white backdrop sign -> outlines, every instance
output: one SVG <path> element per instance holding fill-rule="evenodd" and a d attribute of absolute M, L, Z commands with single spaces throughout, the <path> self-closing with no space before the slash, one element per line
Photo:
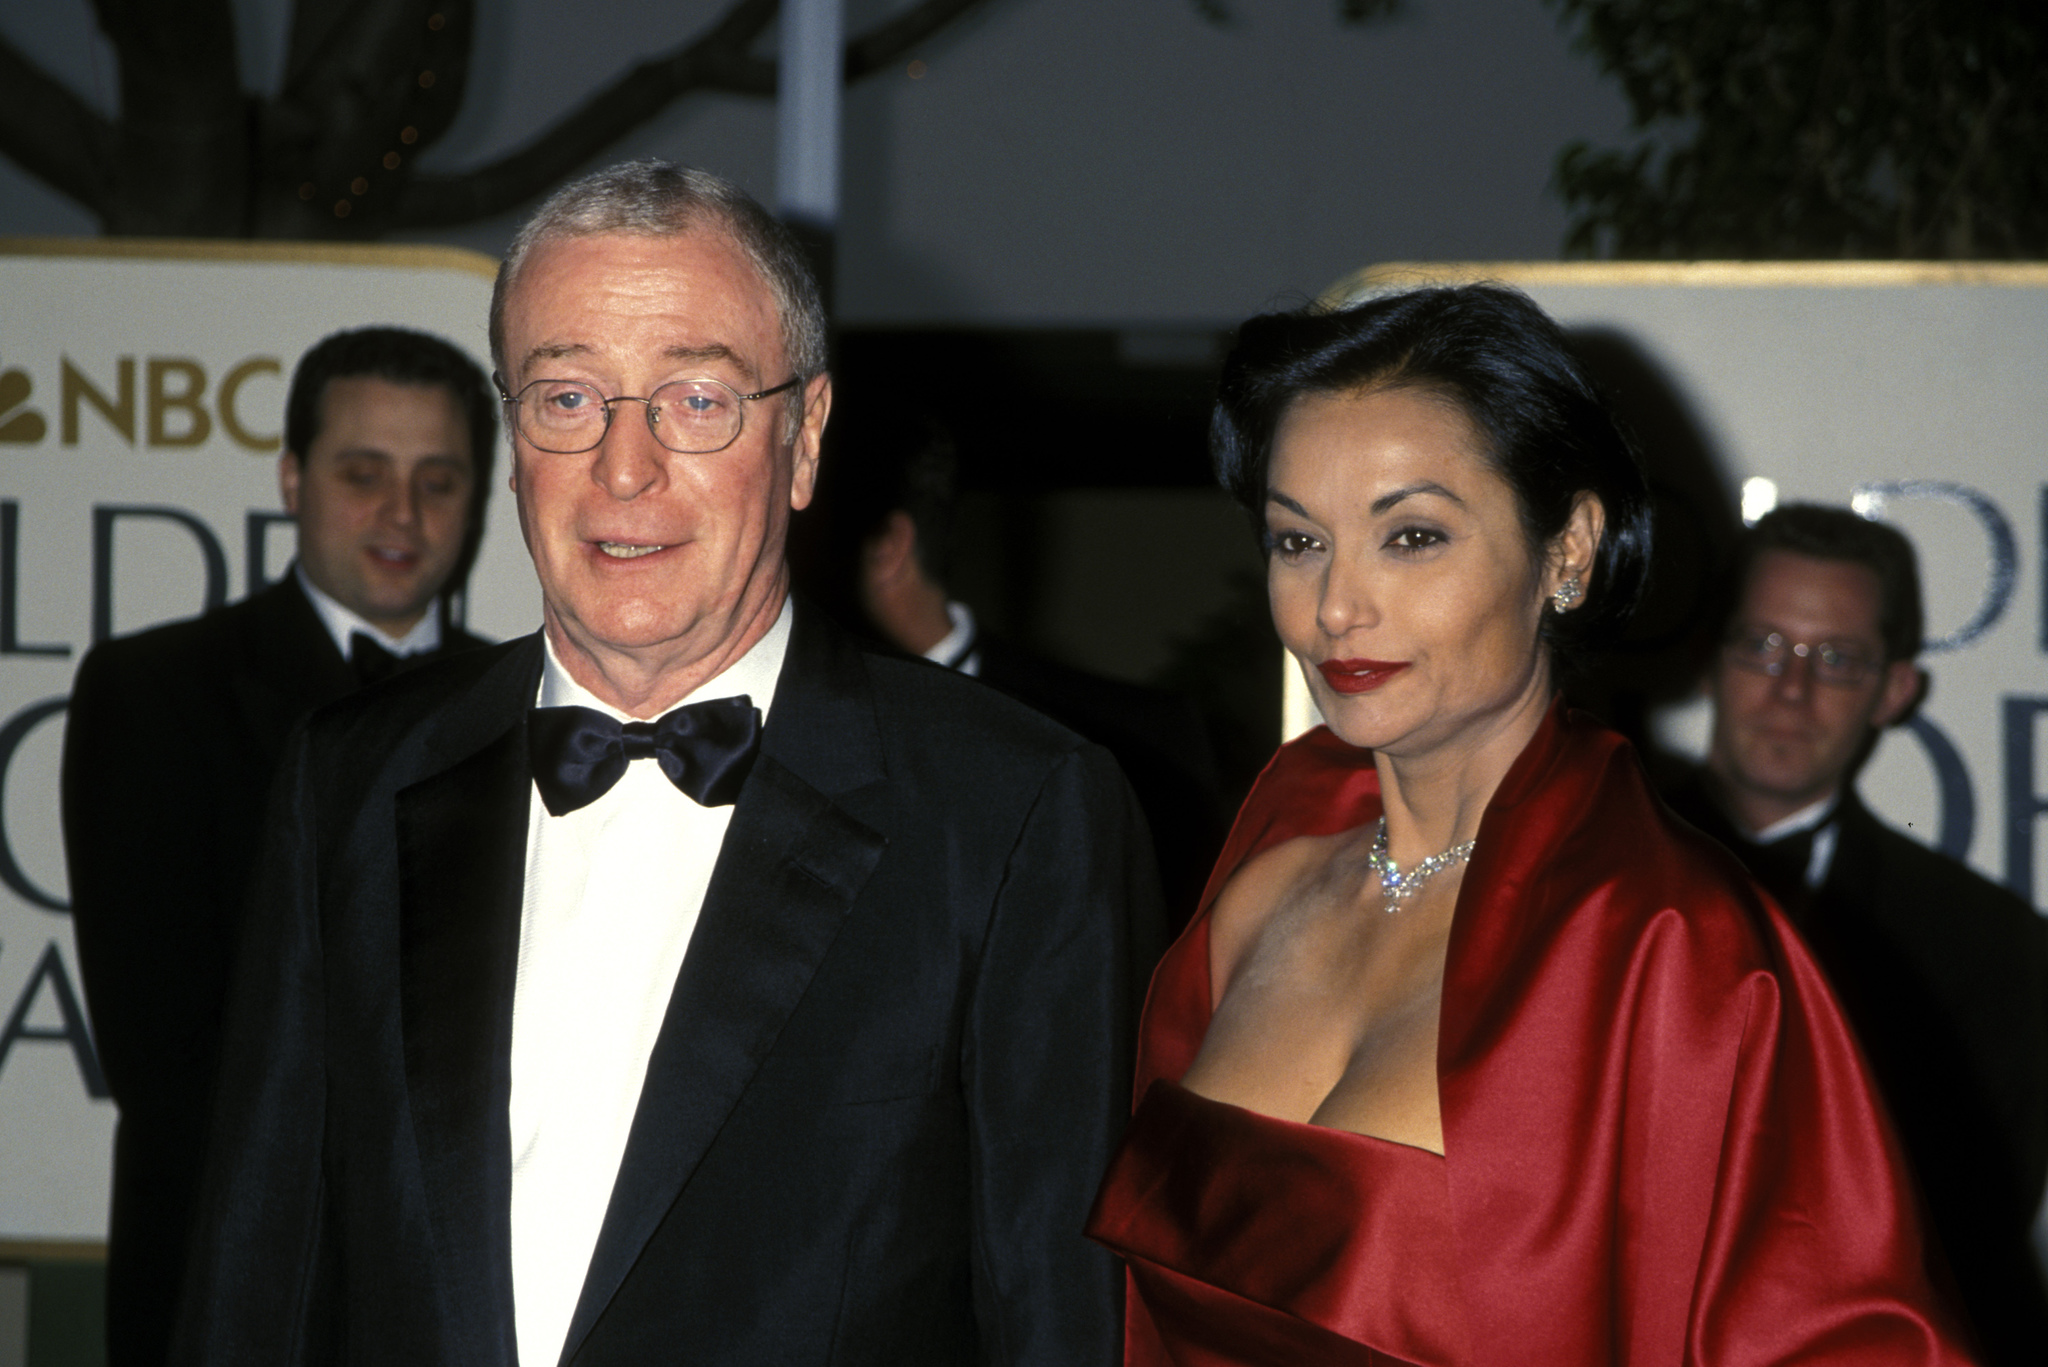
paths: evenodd
<path fill-rule="evenodd" d="M 299 354 L 329 331 L 374 323 L 416 327 L 446 336 L 488 368 L 485 321 L 494 262 L 456 249 L 0 239 L 0 1239 L 97 1240 L 105 1229 L 113 1109 L 103 1092 L 78 982 L 57 811 L 57 777 L 69 680 L 93 642 L 199 612 L 277 577 L 292 557 L 293 532 L 281 516 L 276 474 L 285 387 Z M 496 639 L 533 629 L 539 599 L 501 478 L 489 505 L 490 526 L 469 592 L 468 625 Z"/>
<path fill-rule="evenodd" d="M 55 797 L 65 701 L 77 661 L 95 640 L 191 614 L 278 575 L 291 555 L 291 531 L 278 517 L 275 465 L 285 384 L 297 355 L 327 331 L 374 322 L 415 326 L 446 335 L 484 361 L 490 261 L 441 249 L 0 241 L 0 1239 L 96 1240 L 104 1229 L 112 1120 L 79 996 Z M 1730 486 L 1767 477 L 1781 498 L 1852 502 L 1901 525 L 1919 546 L 1929 587 L 1932 695 L 1914 730 L 1887 741 L 1861 783 L 1874 808 L 2041 903 L 2048 887 L 2048 393 L 2038 374 L 2048 347 L 2048 267 L 1502 265 L 1422 268 L 1433 279 L 1492 277 L 1520 284 L 1567 324 L 1629 337 L 1682 394 Z M 533 628 L 538 596 L 501 481 L 470 596 L 469 625 L 498 639 Z M 1673 721 L 1673 734 L 1698 746 L 1698 716 Z"/>
<path fill-rule="evenodd" d="M 1898 525 L 1917 546 L 1927 601 L 1929 696 L 1909 727 L 1886 738 L 1858 786 L 1876 812 L 2041 905 L 2048 900 L 2048 382 L 2048 266 L 1881 263 L 1507 263 L 1375 266 L 1341 282 L 1325 296 L 1337 300 L 1392 286 L 1493 279 L 1521 287 L 1570 331 L 1622 337 L 1670 385 L 1721 473 L 1730 508 L 1769 500 L 1841 503 Z M 1679 753 L 1704 754 L 1708 711 L 1697 704 L 1660 717 L 1660 739 Z M 1313 713 L 1297 671 L 1289 665 L 1287 732 L 1303 730 Z"/>

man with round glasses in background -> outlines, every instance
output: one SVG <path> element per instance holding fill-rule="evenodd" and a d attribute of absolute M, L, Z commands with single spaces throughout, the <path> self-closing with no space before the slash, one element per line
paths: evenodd
<path fill-rule="evenodd" d="M 1873 1065 L 1990 1364 L 2048 1363 L 2048 1294 L 2029 1237 L 2048 1179 L 2048 925 L 2021 898 L 1878 820 L 1858 799 L 1852 780 L 1884 729 L 1904 720 L 1923 693 L 1921 595 L 1913 547 L 1897 530 L 1843 508 L 1798 503 L 1777 508 L 1745 532 L 1738 549 L 1725 630 L 1707 681 L 1715 712 L 1705 766 L 1668 795 L 1679 812 L 1730 847 L 1783 906 L 1817 953 Z"/>

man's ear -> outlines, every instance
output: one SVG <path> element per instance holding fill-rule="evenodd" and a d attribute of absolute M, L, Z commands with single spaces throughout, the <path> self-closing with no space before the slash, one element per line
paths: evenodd
<path fill-rule="evenodd" d="M 295 518 L 299 512 L 299 496 L 303 467 L 299 455 L 287 449 L 279 458 L 278 472 L 280 492 L 285 511 Z"/>
<path fill-rule="evenodd" d="M 804 404 L 802 417 L 793 445 L 793 462 L 790 501 L 792 509 L 801 510 L 809 505 L 814 495 L 822 438 L 832 403 L 832 388 L 829 374 L 819 374 L 804 385 Z"/>
<path fill-rule="evenodd" d="M 1892 661 L 1884 667 L 1882 686 L 1877 706 L 1872 716 L 1872 725 L 1880 730 L 1890 726 L 1908 713 L 1919 700 L 1927 681 L 1927 676 L 1912 660 Z"/>
<path fill-rule="evenodd" d="M 862 544 L 863 578 L 871 584 L 880 585 L 895 581 L 907 568 L 915 565 L 917 535 L 914 521 L 905 510 L 897 509 L 889 513 L 879 529 Z"/>

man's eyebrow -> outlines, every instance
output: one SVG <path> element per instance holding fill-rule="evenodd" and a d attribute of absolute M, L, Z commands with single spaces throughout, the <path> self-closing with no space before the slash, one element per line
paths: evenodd
<path fill-rule="evenodd" d="M 725 362 L 744 377 L 745 384 L 750 387 L 758 383 L 760 378 L 759 372 L 744 358 L 730 347 L 721 343 L 712 343 L 701 346 L 672 346 L 664 349 L 663 356 L 673 362 L 686 363 Z"/>
<path fill-rule="evenodd" d="M 1370 510 L 1373 515 L 1382 514 L 1408 498 L 1423 494 L 1437 494 L 1463 507 L 1464 500 L 1445 486 L 1433 481 L 1422 481 L 1390 491 L 1373 501 Z"/>
<path fill-rule="evenodd" d="M 739 365 L 743 365 L 736 353 L 725 344 L 713 343 L 698 347 L 672 346 L 665 348 L 663 354 L 666 359 L 682 361 L 724 360 Z"/>
<path fill-rule="evenodd" d="M 387 463 L 394 463 L 394 456 L 388 449 L 373 445 L 354 445 L 340 448 L 334 452 L 335 459 L 371 459 Z M 469 469 L 473 467 L 473 461 L 462 452 L 447 450 L 429 452 L 421 455 L 416 463 L 421 465 L 434 464 L 444 464 Z"/>
<path fill-rule="evenodd" d="M 700 346 L 677 345 L 664 348 L 662 354 L 665 360 L 678 363 L 727 362 L 753 379 L 754 372 L 733 348 L 721 343 L 711 343 Z M 591 354 L 595 349 L 584 343 L 546 343 L 534 347 L 526 355 L 522 368 L 522 374 L 537 361 L 561 359 Z"/>
<path fill-rule="evenodd" d="M 591 350 L 587 345 L 579 343 L 552 343 L 538 345 L 529 350 L 522 360 L 519 372 L 523 374 L 535 361 L 560 359 L 587 353 Z"/>

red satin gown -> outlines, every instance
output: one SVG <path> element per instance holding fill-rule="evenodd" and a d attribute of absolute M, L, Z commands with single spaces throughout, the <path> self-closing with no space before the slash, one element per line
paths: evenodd
<path fill-rule="evenodd" d="M 1264 1116 L 1180 1088 L 1211 1018 L 1207 910 L 1230 873 L 1253 855 L 1296 836 L 1338 833 L 1378 819 L 1381 804 L 1371 758 L 1320 729 L 1281 749 L 1247 799 L 1196 918 L 1156 970 L 1141 1029 L 1134 1121 L 1106 1177 L 1087 1231 L 1126 1258 L 1128 1367 L 1379 1364 L 1599 1367 L 1603 1364 L 1957 1364 L 1971 1361 L 1956 1319 L 1930 1286 L 1915 1197 L 1854 1041 L 1808 952 L 1731 858 L 1662 808 L 1619 736 L 1555 707 L 1489 803 L 1459 897 L 1448 948 L 1437 1057 L 1446 1154 Z"/>

